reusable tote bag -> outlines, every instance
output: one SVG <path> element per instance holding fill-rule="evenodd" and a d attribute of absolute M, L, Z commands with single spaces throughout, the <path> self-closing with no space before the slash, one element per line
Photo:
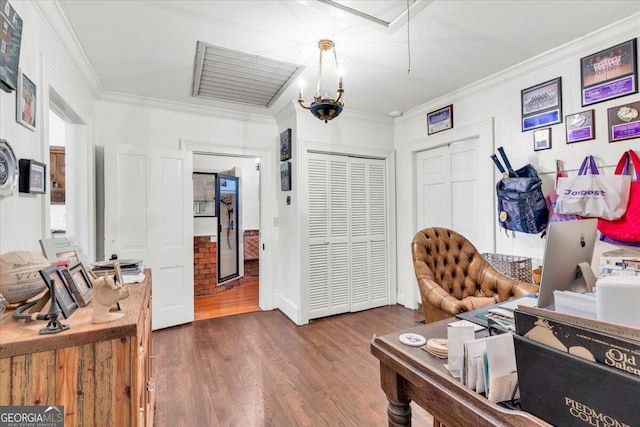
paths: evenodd
<path fill-rule="evenodd" d="M 558 196 L 556 189 L 555 189 L 550 192 L 546 198 L 547 204 L 549 211 L 549 223 L 554 222 L 558 222 L 576 220 L 582 218 L 578 215 L 572 214 L 561 214 L 556 211 L 556 205 Z M 564 178 L 568 176 L 560 160 L 556 160 L 556 187 L 560 178 Z"/>
<path fill-rule="evenodd" d="M 556 190 L 558 195 L 555 211 L 562 214 L 573 214 L 585 217 L 597 217 L 609 220 L 614 220 L 623 216 L 627 208 L 629 197 L 631 177 L 627 175 L 600 175 L 593 156 L 587 156 L 583 162 L 577 176 L 560 178 Z"/>
<path fill-rule="evenodd" d="M 616 175 L 630 175 L 629 164 L 632 163 L 635 171 L 636 181 L 631 182 L 630 192 L 628 206 L 625 213 L 621 218 L 611 221 L 599 219 L 598 224 L 598 229 L 606 238 L 602 240 L 620 244 L 628 244 L 640 242 L 640 158 L 632 149 L 623 154 L 615 170 Z"/>

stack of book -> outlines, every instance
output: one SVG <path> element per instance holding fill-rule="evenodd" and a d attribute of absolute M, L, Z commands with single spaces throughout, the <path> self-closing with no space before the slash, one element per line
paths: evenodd
<path fill-rule="evenodd" d="M 521 408 L 555 425 L 568 426 L 631 426 L 640 425 L 640 412 L 637 408 L 637 394 L 640 389 L 640 329 L 538 308 L 522 306 L 515 310 L 515 347 Z"/>
<path fill-rule="evenodd" d="M 123 259 L 121 260 L 109 260 L 96 262 L 92 264 L 92 270 L 97 276 L 101 276 L 105 274 L 111 275 L 115 274 L 115 267 L 116 263 L 119 264 L 121 271 L 123 275 L 137 275 L 144 272 L 144 265 L 142 264 L 142 260 L 136 259 Z"/>

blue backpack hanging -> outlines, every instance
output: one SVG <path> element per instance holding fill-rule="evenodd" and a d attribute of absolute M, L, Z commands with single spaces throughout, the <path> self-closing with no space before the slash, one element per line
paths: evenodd
<path fill-rule="evenodd" d="M 549 213 L 542 189 L 542 182 L 533 166 L 528 164 L 514 172 L 502 146 L 497 149 L 506 165 L 506 171 L 495 154 L 491 156 L 498 169 L 503 173 L 503 178 L 496 183 L 497 203 L 497 209 L 500 226 L 505 229 L 532 234 L 536 234 L 546 230 L 549 217 Z"/>

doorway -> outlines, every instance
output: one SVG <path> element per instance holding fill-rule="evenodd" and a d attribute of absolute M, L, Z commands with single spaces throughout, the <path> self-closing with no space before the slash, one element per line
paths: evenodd
<path fill-rule="evenodd" d="M 194 320 L 201 320 L 255 311 L 259 310 L 260 171 L 259 163 L 254 156 L 230 156 L 201 153 L 193 153 L 193 175 L 201 180 L 203 176 L 212 176 L 211 184 L 216 189 L 213 201 L 196 200 L 196 184 L 194 187 Z M 196 210 L 211 201 L 214 207 L 212 215 L 197 215 Z M 211 193 L 204 191 L 205 197 L 210 197 Z"/>

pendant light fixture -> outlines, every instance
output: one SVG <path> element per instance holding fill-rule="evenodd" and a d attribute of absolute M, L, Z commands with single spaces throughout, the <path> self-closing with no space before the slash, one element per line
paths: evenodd
<path fill-rule="evenodd" d="M 322 67 L 323 53 L 329 50 L 333 51 L 336 68 L 338 71 L 338 61 L 334 43 L 331 40 L 323 39 L 318 42 L 318 46 L 320 50 L 319 61 L 319 66 L 316 91 L 313 102 L 308 107 L 304 103 L 302 87 L 300 87 L 298 103 L 305 109 L 309 109 L 314 116 L 326 123 L 335 118 L 342 112 L 344 105 L 342 97 L 344 91 L 342 83 L 342 77 L 339 75 L 339 80 L 336 99 L 331 98 L 328 93 L 320 94 L 322 74 Z"/>

